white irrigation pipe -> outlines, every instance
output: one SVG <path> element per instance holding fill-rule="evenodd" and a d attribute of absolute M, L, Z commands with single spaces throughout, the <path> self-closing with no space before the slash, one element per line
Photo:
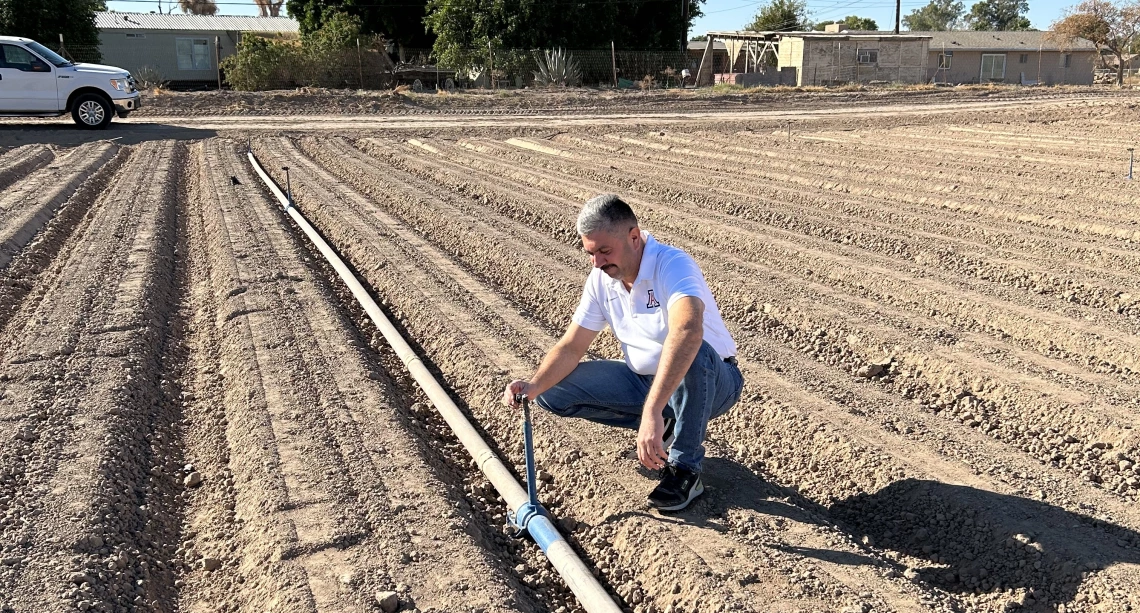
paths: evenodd
<path fill-rule="evenodd" d="M 516 515 L 529 501 L 527 492 L 515 479 L 504 463 L 498 458 L 371 297 L 352 272 L 263 170 L 251 151 L 246 154 L 254 169 L 296 223 L 336 271 L 461 442 L 475 460 L 478 466 Z M 534 515 L 528 523 L 526 528 L 588 613 L 622 613 L 620 609 L 557 530 L 547 515 Z"/>

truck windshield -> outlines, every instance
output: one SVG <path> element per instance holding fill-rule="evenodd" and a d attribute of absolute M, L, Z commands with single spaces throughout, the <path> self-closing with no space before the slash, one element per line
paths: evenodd
<path fill-rule="evenodd" d="M 57 67 L 63 67 L 70 66 L 73 64 L 41 44 L 35 41 L 27 43 L 27 47 L 29 48 L 48 61 Z"/>

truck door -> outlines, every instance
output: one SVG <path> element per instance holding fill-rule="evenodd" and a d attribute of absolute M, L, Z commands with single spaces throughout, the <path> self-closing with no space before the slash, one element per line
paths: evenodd
<path fill-rule="evenodd" d="M 56 77 L 52 66 L 19 45 L 11 44 L 0 44 L 0 111 L 41 112 L 58 112 L 60 108 L 57 96 Z"/>

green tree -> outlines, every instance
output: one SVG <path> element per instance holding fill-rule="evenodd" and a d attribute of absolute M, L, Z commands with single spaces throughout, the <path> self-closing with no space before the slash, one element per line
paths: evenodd
<path fill-rule="evenodd" d="M 1065 15 L 1051 25 L 1050 37 L 1064 44 L 1073 42 L 1079 37 L 1094 43 L 1099 51 L 1117 56 L 1117 72 L 1118 84 L 1123 84 L 1124 53 L 1135 43 L 1140 35 L 1140 1 L 1135 0 L 1119 4 L 1108 0 L 1085 0 L 1067 9 Z"/>
<path fill-rule="evenodd" d="M 1031 26 L 1029 19 L 1025 15 L 1029 9 L 1028 0 L 982 0 L 972 5 L 970 12 L 966 17 L 966 21 L 971 30 L 994 31 L 1006 31 L 1029 30 Z"/>
<path fill-rule="evenodd" d="M 806 0 L 770 0 L 767 4 L 760 6 L 753 20 L 745 29 L 751 31 L 806 31 L 811 30 L 811 24 L 808 18 Z"/>
<path fill-rule="evenodd" d="M 211 0 L 179 0 L 179 5 L 183 13 L 188 13 L 196 15 L 215 15 L 218 10 L 217 4 Z"/>
<path fill-rule="evenodd" d="M 433 49 L 442 63 L 457 67 L 470 67 L 480 53 L 486 63 L 488 43 L 496 49 L 540 49 L 561 48 L 571 50 L 609 48 L 612 40 L 620 50 L 676 50 L 695 19 L 701 15 L 700 6 L 706 0 L 688 0 L 688 18 L 683 18 L 678 4 L 673 0 L 616 0 L 575 4 L 542 0 L 429 0 L 426 24 L 437 38 Z M 496 51 L 495 68 L 503 67 L 500 54 Z"/>
<path fill-rule="evenodd" d="M 378 34 L 405 47 L 422 48 L 432 47 L 435 38 L 427 30 L 424 21 L 427 11 L 428 0 L 287 0 L 286 7 L 288 14 L 298 21 L 302 34 L 312 33 L 321 28 L 333 14 L 343 13 L 360 18 L 362 34 Z"/>
<path fill-rule="evenodd" d="M 99 43 L 98 31 L 95 26 L 95 12 L 107 10 L 104 0 L 0 0 L 0 30 L 4 35 L 30 38 L 52 48 L 58 48 L 60 34 L 64 37 L 65 46 L 72 48 L 83 47 L 97 47 Z"/>
<path fill-rule="evenodd" d="M 931 0 L 930 3 L 902 17 L 901 22 L 906 29 L 913 31 L 944 31 L 956 29 L 960 25 L 964 11 L 964 6 L 962 2 L 954 0 Z"/>
<path fill-rule="evenodd" d="M 814 24 L 814 30 L 819 31 L 824 31 L 827 25 L 840 24 L 849 30 L 866 31 L 878 31 L 878 24 L 874 19 L 855 16 L 847 16 L 842 20 L 836 21 L 830 20 L 819 22 Z"/>

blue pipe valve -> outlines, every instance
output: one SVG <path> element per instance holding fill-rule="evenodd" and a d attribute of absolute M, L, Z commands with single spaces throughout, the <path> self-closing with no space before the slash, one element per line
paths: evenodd
<path fill-rule="evenodd" d="M 533 432 L 530 413 L 529 400 L 526 395 L 521 393 L 515 395 L 515 401 L 523 406 L 523 425 L 526 483 L 528 496 L 528 502 L 522 505 L 513 514 L 509 509 L 507 515 L 507 524 L 514 538 L 519 538 L 527 532 L 530 521 L 537 516 L 545 516 L 548 512 L 538 503 L 537 488 L 537 482 L 533 444 Z"/>

